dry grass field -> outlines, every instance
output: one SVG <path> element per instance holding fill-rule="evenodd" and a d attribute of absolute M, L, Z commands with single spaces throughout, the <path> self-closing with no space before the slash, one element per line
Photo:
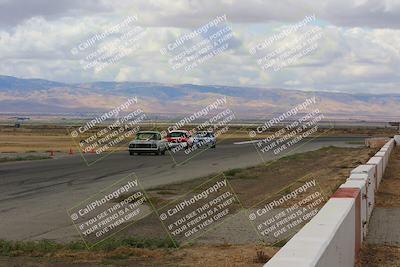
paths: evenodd
<path fill-rule="evenodd" d="M 47 153 L 50 151 L 65 153 L 69 153 L 70 149 L 77 153 L 77 145 L 69 134 L 67 126 L 59 125 L 33 125 L 25 124 L 20 128 L 16 128 L 12 125 L 0 125 L 0 153 Z M 314 134 L 317 136 L 386 136 L 393 135 L 393 130 L 381 128 L 379 129 L 364 128 L 334 129 L 323 128 Z M 219 137 L 220 141 L 225 141 L 241 140 L 239 141 L 251 140 L 247 132 L 254 129 L 235 126 L 231 126 L 228 131 Z M 144 130 L 165 130 L 165 126 L 153 126 L 145 125 L 140 128 Z M 272 133 L 273 130 L 256 136 L 257 139 L 265 138 Z M 87 137 L 101 130 L 102 129 L 98 127 L 93 129 L 88 133 Z M 126 150 L 126 142 L 118 147 L 112 148 L 116 150 Z M 192 125 L 186 128 L 190 129 L 195 126 Z"/>

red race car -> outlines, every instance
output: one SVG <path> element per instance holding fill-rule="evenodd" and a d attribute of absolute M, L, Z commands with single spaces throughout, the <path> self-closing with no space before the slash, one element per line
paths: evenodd
<path fill-rule="evenodd" d="M 180 147 L 184 148 L 191 147 L 193 143 L 193 138 L 191 137 L 189 132 L 185 130 L 174 130 L 176 131 L 171 131 L 168 135 L 166 139 L 168 143 L 169 148 L 171 148 L 171 149 L 179 146 Z"/>

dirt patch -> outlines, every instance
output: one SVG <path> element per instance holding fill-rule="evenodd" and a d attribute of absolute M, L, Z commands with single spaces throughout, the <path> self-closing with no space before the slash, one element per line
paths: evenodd
<path fill-rule="evenodd" d="M 235 210 L 246 211 L 251 211 L 257 208 L 261 208 L 272 199 L 288 193 L 304 184 L 304 178 L 316 180 L 321 188 L 314 188 L 325 196 L 325 201 L 349 176 L 350 171 L 360 164 L 365 163 L 372 155 L 376 153 L 376 149 L 364 148 L 348 148 L 329 147 L 318 150 L 289 156 L 270 163 L 248 168 L 231 170 L 224 173 L 241 203 L 236 203 L 230 208 L 233 212 L 219 226 L 196 239 L 196 244 L 255 244 L 259 238 L 251 226 L 245 212 L 235 213 Z M 172 201 L 184 196 L 188 198 L 197 193 L 199 186 L 216 175 L 213 175 L 182 183 L 160 187 L 149 191 L 150 200 L 158 209 L 163 207 Z M 155 216 L 149 216 L 130 227 L 119 233 L 124 236 L 139 236 L 152 234 L 159 238 L 165 238 L 165 231 L 160 225 L 159 219 Z M 273 244 L 277 241 L 267 237 L 265 241 L 268 244 Z M 285 202 L 285 207 L 295 204 L 290 201 Z M 323 200 L 319 205 L 325 204 Z M 303 199 L 299 194 L 298 199 Z M 239 204 L 243 205 L 243 210 Z"/>
<path fill-rule="evenodd" d="M 396 207 L 400 208 L 400 148 L 396 147 L 393 151 L 391 157 L 381 184 L 378 192 L 375 197 L 376 197 L 376 207 Z"/>
<path fill-rule="evenodd" d="M 380 148 L 384 146 L 389 140 L 390 139 L 386 137 L 383 137 L 379 138 L 374 138 L 366 139 L 366 141 L 365 142 L 368 147 L 375 148 Z"/>
<path fill-rule="evenodd" d="M 326 195 L 331 195 L 337 188 L 342 183 L 348 178 L 351 170 L 357 166 L 366 162 L 370 157 L 376 153 L 376 149 L 366 148 L 347 148 L 329 147 L 318 150 L 289 156 L 273 162 L 243 169 L 234 169 L 223 173 L 225 175 L 245 207 L 251 207 L 283 190 L 287 190 L 288 185 L 300 179 L 307 177 L 315 177 Z M 192 190 L 198 185 L 212 177 L 208 176 L 202 178 L 183 183 L 155 188 L 150 191 L 150 195 L 155 201 L 158 206 L 165 204 L 174 199 Z"/>
<path fill-rule="evenodd" d="M 254 267 L 262 266 L 271 257 L 277 252 L 277 248 L 253 245 L 243 245 L 241 246 L 195 246 L 183 248 L 176 250 L 168 250 L 158 249 L 154 250 L 122 247 L 110 252 L 79 252 L 65 251 L 44 257 L 0 257 L 0 266 L 84 266 L 189 266 L 245 266 Z"/>
<path fill-rule="evenodd" d="M 362 253 L 361 262 L 356 267 L 391 267 L 400 266 L 400 248 L 398 247 L 383 246 L 371 245 L 367 245 L 362 248 Z"/>

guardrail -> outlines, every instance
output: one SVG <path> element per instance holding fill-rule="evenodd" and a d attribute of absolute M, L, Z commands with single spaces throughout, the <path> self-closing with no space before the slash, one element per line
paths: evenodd
<path fill-rule="evenodd" d="M 396 136 L 394 139 L 390 139 L 381 149 L 380 151 L 365 164 L 359 166 L 351 171 L 350 177 L 339 188 L 321 209 L 315 217 L 309 222 L 280 249 L 264 267 L 312 267 L 316 266 L 321 267 L 353 267 L 358 260 L 361 246 L 367 234 L 369 220 L 375 204 L 375 193 L 378 189 L 395 144 L 400 145 L 400 136 Z"/>

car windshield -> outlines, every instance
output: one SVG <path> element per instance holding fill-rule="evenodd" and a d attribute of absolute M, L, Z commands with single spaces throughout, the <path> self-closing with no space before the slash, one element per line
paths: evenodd
<path fill-rule="evenodd" d="M 157 140 L 157 134 L 155 133 L 138 133 L 136 136 L 136 140 Z"/>
<path fill-rule="evenodd" d="M 173 132 L 169 134 L 169 137 L 184 137 L 185 135 L 185 133 L 181 132 Z"/>

